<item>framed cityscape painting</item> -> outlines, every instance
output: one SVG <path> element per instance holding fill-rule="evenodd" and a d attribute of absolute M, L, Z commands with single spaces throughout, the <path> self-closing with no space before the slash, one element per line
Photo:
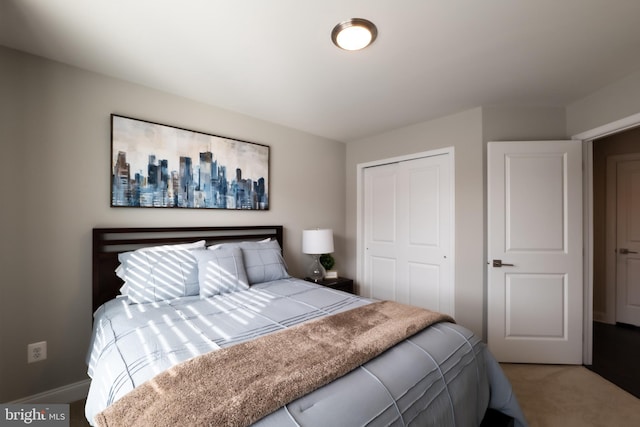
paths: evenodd
<path fill-rule="evenodd" d="M 269 210 L 269 146 L 214 135 L 111 114 L 111 207 L 199 208 L 245 210 Z"/>

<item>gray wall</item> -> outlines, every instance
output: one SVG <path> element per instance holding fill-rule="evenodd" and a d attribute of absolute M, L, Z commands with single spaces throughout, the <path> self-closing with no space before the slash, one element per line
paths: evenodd
<path fill-rule="evenodd" d="M 91 228 L 98 226 L 200 226 L 282 224 L 285 228 L 285 254 L 292 274 L 299 276 L 310 259 L 301 253 L 301 229 L 315 227 L 331 227 L 336 233 L 336 258 L 341 259 L 345 245 L 345 145 L 150 89 L 0 47 L 0 126 L 3 164 L 0 177 L 2 183 L 0 263 L 0 402 L 14 400 L 87 379 L 85 359 L 91 328 Z M 271 146 L 270 212 L 110 208 L 110 113 L 124 115 L 264 144 Z M 33 364 L 26 364 L 26 344 L 43 340 L 48 341 L 48 360 Z"/>
<path fill-rule="evenodd" d="M 567 106 L 567 135 L 572 136 L 616 121 L 635 114 L 640 113 L 640 70 L 618 81 L 614 82 L 587 96 Z"/>
<path fill-rule="evenodd" d="M 356 270 L 357 192 L 357 164 L 449 147 L 454 147 L 455 169 L 455 320 L 483 338 L 486 334 L 486 144 L 489 141 L 564 139 L 564 108 L 510 108 L 482 107 L 417 124 L 347 144 L 347 234 L 350 243 L 348 250 L 351 272 Z"/>
<path fill-rule="evenodd" d="M 594 319 L 612 321 L 614 314 L 608 311 L 607 306 L 612 303 L 607 301 L 604 258 L 605 232 L 604 222 L 605 210 L 605 175 L 606 157 L 610 155 L 640 151 L 640 145 L 636 139 L 630 139 L 629 135 L 637 135 L 637 129 L 622 134 L 614 135 L 594 141 L 594 167 L 593 171 L 594 199 L 594 238 L 593 291 Z M 575 135 L 625 118 L 640 113 L 640 71 L 610 84 L 584 98 L 577 101 L 567 106 L 567 135 Z"/>
<path fill-rule="evenodd" d="M 482 110 L 478 108 L 434 120 L 417 124 L 347 144 L 347 234 L 350 243 L 348 251 L 352 272 L 356 269 L 357 193 L 357 182 L 356 169 L 358 164 L 453 146 L 455 153 L 455 259 L 456 263 L 455 272 L 455 316 L 459 323 L 482 335 L 483 255 L 483 225 L 484 221 L 482 145 Z"/>

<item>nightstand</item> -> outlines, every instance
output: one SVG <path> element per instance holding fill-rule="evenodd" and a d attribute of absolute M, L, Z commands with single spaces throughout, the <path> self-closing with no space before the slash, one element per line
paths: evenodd
<path fill-rule="evenodd" d="M 354 280 L 342 277 L 334 279 L 326 279 L 316 282 L 309 278 L 305 278 L 305 280 L 311 282 L 315 283 L 334 289 L 350 293 L 355 295 L 354 285 L 353 281 Z"/>

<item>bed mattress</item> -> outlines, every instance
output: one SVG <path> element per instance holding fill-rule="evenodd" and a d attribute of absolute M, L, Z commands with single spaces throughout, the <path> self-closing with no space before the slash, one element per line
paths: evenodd
<path fill-rule="evenodd" d="M 126 298 L 116 298 L 101 306 L 94 315 L 94 330 L 87 358 L 88 373 L 92 380 L 86 406 L 86 417 L 92 425 L 95 415 L 139 385 L 171 367 L 196 356 L 242 342 L 304 322 L 369 304 L 370 300 L 296 279 L 285 279 L 253 285 L 250 289 L 203 299 L 197 296 L 144 304 L 128 304 Z M 487 408 L 491 407 L 515 418 L 517 426 L 526 425 L 510 385 L 499 366 L 481 341 L 467 329 L 453 323 L 442 322 L 425 329 L 335 381 L 290 403 L 258 421 L 255 425 L 279 427 L 295 426 L 360 425 L 478 426 Z"/>

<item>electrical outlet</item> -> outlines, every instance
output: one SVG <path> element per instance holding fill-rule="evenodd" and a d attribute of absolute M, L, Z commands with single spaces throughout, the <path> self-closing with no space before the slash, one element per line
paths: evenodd
<path fill-rule="evenodd" d="M 47 358 L 47 343 L 48 342 L 44 341 L 28 344 L 27 349 L 28 350 L 27 359 L 28 363 L 32 363 L 42 361 Z"/>

